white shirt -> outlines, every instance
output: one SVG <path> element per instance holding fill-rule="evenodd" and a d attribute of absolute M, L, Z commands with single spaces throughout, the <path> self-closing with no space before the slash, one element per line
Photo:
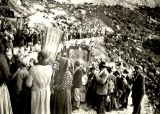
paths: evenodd
<path fill-rule="evenodd" d="M 88 81 L 88 78 L 86 74 L 83 74 L 82 79 L 82 85 L 86 85 Z"/>

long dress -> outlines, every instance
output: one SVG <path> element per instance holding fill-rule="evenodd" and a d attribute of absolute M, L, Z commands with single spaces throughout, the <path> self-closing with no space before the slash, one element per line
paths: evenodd
<path fill-rule="evenodd" d="M 72 80 L 71 77 L 71 73 L 67 72 L 69 73 L 66 72 L 64 75 L 64 78 L 62 80 L 62 84 L 61 84 L 55 88 L 54 92 L 53 101 L 53 107 L 51 107 L 52 109 L 52 114 L 71 114 L 71 90 L 70 88 Z"/>
<path fill-rule="evenodd" d="M 88 106 L 93 107 L 97 106 L 96 105 L 96 93 L 95 89 L 96 81 L 94 75 L 95 74 L 90 74 L 88 80 L 87 88 L 86 101 L 88 104 Z"/>
<path fill-rule="evenodd" d="M 71 114 L 72 109 L 71 102 L 71 86 L 73 78 L 71 72 L 69 70 L 69 62 L 67 58 L 63 58 L 61 61 L 59 67 L 60 65 L 60 70 L 56 72 L 54 78 L 55 78 L 54 87 L 54 93 L 52 101 L 53 104 L 51 106 L 51 113 L 54 114 Z"/>
<path fill-rule="evenodd" d="M 10 97 L 7 86 L 6 84 L 9 78 L 10 73 L 8 64 L 6 59 L 4 55 L 2 54 L 0 54 L 0 114 L 13 114 L 11 104 Z"/>
<path fill-rule="evenodd" d="M 36 65 L 32 67 L 31 66 L 29 73 L 29 75 L 26 81 L 26 85 L 31 87 L 31 114 L 50 114 L 50 94 L 51 96 L 50 88 L 50 84 L 52 73 L 52 67 L 49 65 Z"/>

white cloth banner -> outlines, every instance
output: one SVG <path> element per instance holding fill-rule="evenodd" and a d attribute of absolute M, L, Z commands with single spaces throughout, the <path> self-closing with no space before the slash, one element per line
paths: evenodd
<path fill-rule="evenodd" d="M 46 32 L 45 37 L 43 43 L 42 49 L 45 50 L 49 50 L 47 51 L 51 52 L 51 58 L 54 62 L 56 57 L 56 56 L 59 45 L 63 36 L 63 31 L 60 30 L 55 28 L 50 27 L 46 29 Z"/>

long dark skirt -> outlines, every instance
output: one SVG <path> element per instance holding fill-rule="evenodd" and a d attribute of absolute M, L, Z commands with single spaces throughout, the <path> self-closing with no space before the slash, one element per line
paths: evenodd
<path fill-rule="evenodd" d="M 51 114 L 71 114 L 72 109 L 71 102 L 71 93 L 70 88 L 66 88 L 68 89 L 60 90 L 55 90 L 53 95 L 52 93 L 51 100 Z"/>
<path fill-rule="evenodd" d="M 94 108 L 97 104 L 97 100 L 96 102 L 97 98 L 97 96 L 95 88 L 96 82 L 93 80 L 92 82 L 88 87 L 86 95 L 86 101 L 88 104 L 88 106 L 90 106 Z"/>

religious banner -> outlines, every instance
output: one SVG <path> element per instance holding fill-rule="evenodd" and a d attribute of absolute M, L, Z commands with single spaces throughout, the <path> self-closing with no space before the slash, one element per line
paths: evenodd
<path fill-rule="evenodd" d="M 54 62 L 57 52 L 57 51 L 59 47 L 61 40 L 63 36 L 63 31 L 60 30 L 55 28 L 49 27 L 46 29 L 45 36 L 45 37 L 43 41 L 42 48 L 44 50 L 49 50 L 47 51 L 51 52 L 51 58 Z"/>
<path fill-rule="evenodd" d="M 74 46 L 70 46 L 70 48 L 68 50 L 68 57 L 73 63 L 78 60 L 78 62 L 79 60 L 82 65 L 87 65 L 87 64 L 89 60 L 89 54 L 90 52 L 87 47 Z"/>

